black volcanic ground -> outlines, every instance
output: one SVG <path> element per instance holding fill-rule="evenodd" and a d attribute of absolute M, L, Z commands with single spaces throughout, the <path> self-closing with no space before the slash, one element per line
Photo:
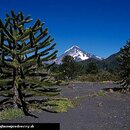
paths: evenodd
<path fill-rule="evenodd" d="M 98 92 L 102 89 L 110 87 L 116 87 L 116 85 L 111 83 L 82 83 L 74 83 L 66 86 L 62 86 L 63 88 L 62 95 L 71 99 L 73 99 L 77 97 L 82 97 L 75 108 L 71 109 L 66 113 L 53 113 L 43 112 L 36 115 L 39 117 L 38 119 L 30 117 L 24 117 L 19 119 L 15 119 L 11 121 L 3 121 L 1 122 L 20 123 L 60 123 L 61 129 L 62 130 L 130 130 L 130 93 L 123 94 L 123 93 L 116 92 L 112 93 L 108 92 L 105 96 L 97 95 L 94 94 Z"/>

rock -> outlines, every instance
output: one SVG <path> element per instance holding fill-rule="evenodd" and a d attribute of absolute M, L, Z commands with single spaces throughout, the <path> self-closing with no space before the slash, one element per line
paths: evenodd
<path fill-rule="evenodd" d="M 109 92 L 112 93 L 114 92 L 113 89 L 109 89 Z"/>
<path fill-rule="evenodd" d="M 102 107 L 103 105 L 103 103 L 98 103 L 98 107 Z"/>

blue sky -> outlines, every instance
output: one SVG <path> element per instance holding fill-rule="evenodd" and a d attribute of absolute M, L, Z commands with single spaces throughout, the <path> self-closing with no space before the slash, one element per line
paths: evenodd
<path fill-rule="evenodd" d="M 58 49 L 58 55 L 62 54 L 64 51 L 74 45 L 78 45 L 81 49 L 86 51 L 100 56 L 105 58 L 114 53 L 119 51 L 121 47 L 123 47 L 128 39 L 130 38 L 130 0 L 20 0 L 0 0 L 0 17 L 1 19 L 5 18 L 5 13 L 10 12 L 11 8 L 16 12 L 22 11 L 26 15 L 31 15 L 34 20 L 39 18 L 46 23 L 45 26 L 49 28 L 49 32 L 55 39 L 56 44 L 56 49 Z"/>

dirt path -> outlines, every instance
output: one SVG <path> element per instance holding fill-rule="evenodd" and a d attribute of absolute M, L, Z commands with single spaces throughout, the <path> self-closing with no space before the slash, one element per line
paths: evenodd
<path fill-rule="evenodd" d="M 76 108 L 70 110 L 66 113 L 57 113 L 59 114 L 44 112 L 36 115 L 39 117 L 38 119 L 30 117 L 24 117 L 19 119 L 15 119 L 11 121 L 4 121 L 2 122 L 19 123 L 60 123 L 61 129 L 62 130 L 130 130 L 130 93 L 124 94 L 123 94 L 116 92 L 112 93 L 108 93 L 104 95 L 100 95 L 100 93 L 96 95 L 93 94 L 96 93 L 100 91 L 101 89 L 109 87 L 114 87 L 117 85 L 110 83 L 101 84 L 99 83 L 77 83 L 75 84 L 71 84 L 67 86 L 61 86 L 63 87 L 63 91 L 62 96 L 67 97 L 71 99 L 78 97 L 80 102 L 78 104 Z M 83 98 L 79 99 L 81 98 L 79 97 L 85 97 Z"/>

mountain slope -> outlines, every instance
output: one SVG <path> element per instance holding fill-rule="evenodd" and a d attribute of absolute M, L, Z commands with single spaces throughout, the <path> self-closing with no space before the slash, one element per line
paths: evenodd
<path fill-rule="evenodd" d="M 99 60 L 91 58 L 87 60 L 83 61 L 80 62 L 80 64 L 87 66 L 87 64 L 89 64 L 91 62 L 96 63 L 96 64 L 98 67 L 100 69 L 112 71 L 118 71 L 119 65 L 117 59 L 118 55 L 119 57 L 120 52 L 113 54 L 108 57 L 108 58 L 101 60 Z"/>
<path fill-rule="evenodd" d="M 112 70 L 116 70 L 119 66 L 118 60 L 117 59 L 120 53 L 120 52 L 113 54 L 107 58 L 103 60 L 103 62 L 107 68 L 108 69 Z"/>
<path fill-rule="evenodd" d="M 77 62 L 78 62 L 90 59 L 90 58 L 100 60 L 104 59 L 100 57 L 89 53 L 87 53 L 79 48 L 78 46 L 72 46 L 72 47 L 65 51 L 64 54 L 63 54 L 57 58 L 55 62 L 57 63 L 55 64 L 61 64 L 62 62 L 63 56 L 64 58 L 67 54 L 68 55 L 72 56 L 75 60 Z"/>

